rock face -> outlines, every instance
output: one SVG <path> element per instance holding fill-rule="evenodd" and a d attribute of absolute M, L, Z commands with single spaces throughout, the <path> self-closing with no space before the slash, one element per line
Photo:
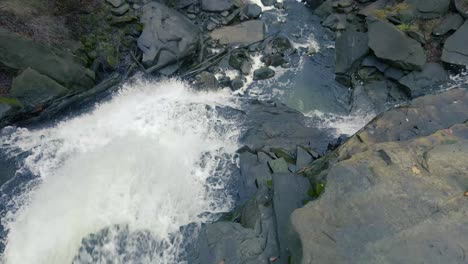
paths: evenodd
<path fill-rule="evenodd" d="M 87 69 L 77 62 L 77 58 L 62 51 L 59 51 L 49 47 L 35 43 L 23 37 L 0 28 L 0 64 L 8 68 L 16 70 L 24 70 L 29 67 L 40 73 L 52 79 L 61 85 L 70 89 L 79 90 L 85 90 L 94 87 L 94 73 Z"/>
<path fill-rule="evenodd" d="M 142 8 L 141 22 L 145 25 L 142 33 L 138 40 L 138 46 L 143 53 L 142 61 L 146 66 L 153 67 L 157 69 L 161 69 L 172 64 L 182 62 L 184 58 L 194 53 L 197 49 L 199 41 L 199 29 L 188 19 L 178 12 L 160 3 L 152 2 Z"/>
<path fill-rule="evenodd" d="M 248 44 L 260 41 L 265 38 L 265 27 L 264 23 L 260 20 L 251 20 L 232 26 L 227 26 L 214 30 L 210 35 L 213 39 L 218 40 L 220 44 Z"/>
<path fill-rule="evenodd" d="M 431 93 L 430 92 L 430 89 L 443 83 L 449 80 L 448 74 L 445 70 L 440 64 L 436 63 L 427 63 L 423 68 L 422 72 L 414 71 L 400 79 L 399 82 L 403 85 L 408 88 L 412 98 Z"/>
<path fill-rule="evenodd" d="M 454 89 L 441 94 L 425 96 L 414 100 L 409 106 L 390 110 L 374 120 L 333 153 L 311 164 L 310 177 L 327 177 L 327 186 L 324 193 L 320 198 L 293 212 L 291 222 L 301 242 L 302 250 L 297 250 L 292 259 L 292 263 L 411 263 L 419 262 L 430 263 L 464 263 L 468 242 L 468 206 L 464 193 L 468 188 L 468 167 L 466 161 L 468 157 L 468 91 L 464 89 Z"/>
<path fill-rule="evenodd" d="M 204 11 L 215 12 L 221 12 L 223 11 L 228 10 L 233 7 L 233 2 L 230 0 L 201 0 L 201 6 Z"/>
<path fill-rule="evenodd" d="M 442 57 L 443 61 L 448 63 L 468 66 L 468 21 L 464 21 L 466 22 L 451 36 L 447 39 L 444 45 Z"/>
<path fill-rule="evenodd" d="M 449 8 L 451 0 L 407 0 L 406 2 L 415 9 L 416 15 L 424 19 L 431 19 L 441 17 L 449 10 Z"/>
<path fill-rule="evenodd" d="M 11 87 L 10 95 L 14 97 L 19 99 L 25 107 L 33 108 L 41 105 L 51 100 L 64 95 L 69 92 L 69 90 L 55 81 L 48 77 L 30 68 L 29 67 L 13 80 L 12 89 Z"/>
<path fill-rule="evenodd" d="M 369 37 L 369 46 L 378 58 L 385 60 L 394 66 L 406 70 L 420 70 L 426 62 L 426 56 L 419 42 L 407 36 L 390 23 L 370 18 L 368 19 Z"/>

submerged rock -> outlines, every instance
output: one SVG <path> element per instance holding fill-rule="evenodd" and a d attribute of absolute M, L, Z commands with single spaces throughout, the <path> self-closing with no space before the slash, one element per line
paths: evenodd
<path fill-rule="evenodd" d="M 143 57 L 142 62 L 147 66 L 159 69 L 181 61 L 196 52 L 199 42 L 199 29 L 187 18 L 178 12 L 158 2 L 152 2 L 143 6 L 141 21 L 145 26 L 141 35 L 138 39 L 138 46 L 143 53 Z"/>
<path fill-rule="evenodd" d="M 216 78 L 212 73 L 205 71 L 196 76 L 195 85 L 197 87 L 200 89 L 217 89 L 219 86 L 218 80 Z"/>
<path fill-rule="evenodd" d="M 249 44 L 257 42 L 263 40 L 265 36 L 265 26 L 262 20 L 251 20 L 232 26 L 227 26 L 220 28 L 214 30 L 210 35 L 213 39 L 218 40 L 220 44 Z"/>
<path fill-rule="evenodd" d="M 462 65 L 468 66 L 468 21 L 464 21 L 466 22 L 451 36 L 447 39 L 445 43 L 443 48 L 442 61 L 453 64 Z"/>
<path fill-rule="evenodd" d="M 313 261 L 320 263 L 377 263 L 382 261 L 390 263 L 463 263 L 465 253 L 459 246 L 468 244 L 467 218 L 468 206 L 463 195 L 468 187 L 468 125 L 466 121 L 468 117 L 468 92 L 463 88 L 415 99 L 408 107 L 397 108 L 389 111 L 374 120 L 333 153 L 312 164 L 311 177 L 318 171 L 327 178 L 327 186 L 324 193 L 318 200 L 310 202 L 303 208 L 295 210 L 291 216 L 291 222 L 302 246 L 294 252 L 292 263 L 309 263 Z"/>
<path fill-rule="evenodd" d="M 413 39 L 407 36 L 390 23 L 374 19 L 368 19 L 369 35 L 369 46 L 378 58 L 388 61 L 391 64 L 405 70 L 420 70 L 426 62 L 426 56 L 420 43 Z"/>

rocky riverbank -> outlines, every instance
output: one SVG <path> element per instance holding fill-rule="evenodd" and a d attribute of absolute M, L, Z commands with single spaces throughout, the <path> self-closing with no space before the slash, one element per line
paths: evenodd
<path fill-rule="evenodd" d="M 349 112 L 370 111 L 381 113 L 355 135 L 336 139 L 331 131 L 309 125 L 303 114 L 280 103 L 245 98 L 243 110 L 234 115 L 243 117 L 245 129 L 239 141 L 246 146 L 238 150 L 240 175 L 236 180 L 237 208 L 217 221 L 203 225 L 193 249 L 188 254 L 189 263 L 393 263 L 465 263 L 468 240 L 467 220 L 468 161 L 468 96 L 465 83 L 455 82 L 450 76 L 462 78 L 468 62 L 468 2 L 461 0 L 416 1 L 375 0 L 307 0 L 305 4 L 327 30 L 323 37 L 335 43 L 335 75 L 346 94 L 344 104 Z M 78 6 L 73 3 L 54 1 L 46 8 L 33 1 L 15 0 L 0 8 L 0 52 L 0 127 L 11 125 L 34 125 L 55 120 L 117 90 L 121 83 L 142 74 L 147 78 L 169 76 L 181 77 L 199 90 L 230 89 L 234 92 L 249 89 L 250 81 L 259 82 L 272 78 L 281 70 L 290 68 L 295 55 L 315 57 L 320 51 L 308 44 L 306 55 L 292 41 L 301 38 L 301 31 L 285 33 L 281 31 L 282 17 L 273 22 L 267 16 L 268 9 L 281 10 L 287 19 L 298 4 L 294 2 L 225 0 L 170 0 L 164 1 L 128 0 L 85 1 Z M 3 183 L 13 176 L 7 173 L 1 179 Z M 253 55 L 261 57 L 259 65 Z"/>

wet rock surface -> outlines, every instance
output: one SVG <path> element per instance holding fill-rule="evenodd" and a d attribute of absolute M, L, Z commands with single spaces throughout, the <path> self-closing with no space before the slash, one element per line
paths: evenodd
<path fill-rule="evenodd" d="M 442 58 L 443 61 L 449 63 L 468 66 L 468 47 L 466 44 L 468 40 L 468 22 L 465 22 L 455 33 L 446 40 L 443 51 Z"/>

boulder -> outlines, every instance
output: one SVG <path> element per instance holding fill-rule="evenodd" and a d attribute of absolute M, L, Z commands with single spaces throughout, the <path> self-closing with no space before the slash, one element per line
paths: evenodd
<path fill-rule="evenodd" d="M 7 68 L 21 71 L 29 67 L 40 73 L 52 79 L 56 82 L 70 89 L 79 90 L 86 90 L 94 87 L 94 73 L 90 70 L 85 68 L 79 63 L 77 58 L 70 54 L 47 46 L 35 43 L 30 40 L 16 34 L 0 28 L 0 64 Z"/>
<path fill-rule="evenodd" d="M 232 0 L 201 0 L 201 6 L 204 11 L 215 12 L 220 12 L 231 9 L 233 6 L 234 5 Z"/>
<path fill-rule="evenodd" d="M 141 22 L 145 25 L 141 35 L 138 39 L 138 47 L 143 52 L 143 56 L 142 60 L 143 64 L 154 69 L 161 69 L 177 62 L 179 63 L 185 58 L 195 53 L 198 49 L 200 30 L 190 20 L 178 12 L 158 2 L 151 2 L 142 7 L 142 11 Z"/>
<path fill-rule="evenodd" d="M 449 9 L 450 4 L 451 0 L 406 0 L 406 3 L 414 9 L 416 16 L 425 19 L 432 19 L 444 16 Z"/>
<path fill-rule="evenodd" d="M 466 0 L 454 0 L 454 3 L 457 10 L 464 18 L 468 18 L 468 1 Z"/>
<path fill-rule="evenodd" d="M 400 79 L 399 83 L 409 89 L 409 94 L 414 98 L 420 96 L 425 95 L 430 93 L 432 89 L 436 89 L 440 85 L 448 81 L 449 80 L 449 76 L 446 70 L 438 63 L 428 63 L 423 67 L 422 71 L 414 71 Z"/>
<path fill-rule="evenodd" d="M 329 28 L 333 30 L 344 30 L 346 27 L 347 22 L 346 19 L 346 15 L 344 14 L 340 14 L 334 13 L 330 15 L 322 22 L 322 24 L 323 26 Z"/>
<path fill-rule="evenodd" d="M 245 7 L 244 12 L 245 16 L 250 19 L 255 19 L 259 17 L 262 12 L 262 8 L 259 5 L 255 4 L 249 4 Z"/>
<path fill-rule="evenodd" d="M 268 67 L 262 67 L 254 71 L 253 75 L 253 79 L 256 80 L 263 80 L 268 79 L 274 77 L 275 73 L 276 72 L 272 69 Z"/>
<path fill-rule="evenodd" d="M 197 75 L 195 79 L 195 86 L 200 89 L 209 89 L 207 90 L 217 89 L 219 85 L 218 81 L 214 75 L 215 74 L 209 73 L 211 72 L 204 71 Z"/>
<path fill-rule="evenodd" d="M 325 191 L 320 198 L 293 212 L 291 216 L 291 223 L 301 243 L 291 259 L 291 263 L 418 263 L 465 263 L 465 254 L 468 243 L 468 206 L 464 193 L 468 188 L 468 169 L 466 161 L 468 157 L 468 91 L 464 89 L 456 89 L 415 99 L 409 106 L 393 109 L 378 117 L 333 153 L 313 163 L 308 177 L 326 176 L 327 184 Z"/>
<path fill-rule="evenodd" d="M 456 13 L 452 13 L 443 18 L 439 25 L 438 25 L 433 29 L 432 33 L 437 36 L 445 35 L 448 32 L 457 30 L 464 22 L 464 20 L 462 16 Z"/>
<path fill-rule="evenodd" d="M 378 58 L 385 60 L 390 64 L 396 67 L 406 70 L 420 70 L 426 62 L 426 56 L 420 43 L 409 37 L 393 25 L 387 22 L 371 18 L 368 18 L 368 26 L 369 30 L 368 34 L 369 38 L 369 46 L 370 48 Z"/>
<path fill-rule="evenodd" d="M 324 19 L 333 13 L 333 0 L 327 0 L 321 4 L 314 10 L 314 13 L 322 19 Z"/>
<path fill-rule="evenodd" d="M 220 44 L 249 44 L 261 41 L 265 38 L 265 26 L 262 20 L 251 20 L 235 25 L 231 26 L 227 26 L 216 29 L 209 34 L 214 40 L 218 40 Z"/>
<path fill-rule="evenodd" d="M 352 29 L 348 29 L 337 37 L 335 44 L 335 54 L 336 60 L 335 73 L 346 73 L 351 70 L 351 69 L 355 63 L 366 55 L 369 51 L 368 42 L 368 38 L 367 33 L 358 32 Z"/>
<path fill-rule="evenodd" d="M 25 107 L 30 109 L 32 108 L 39 107 L 53 99 L 67 94 L 69 90 L 52 79 L 47 76 L 42 74 L 31 68 L 28 68 L 13 80 L 12 87 L 10 91 L 10 95 L 20 100 Z"/>
<path fill-rule="evenodd" d="M 464 21 L 466 22 L 451 36 L 447 39 L 443 47 L 442 60 L 447 63 L 468 66 L 468 21 Z"/>

